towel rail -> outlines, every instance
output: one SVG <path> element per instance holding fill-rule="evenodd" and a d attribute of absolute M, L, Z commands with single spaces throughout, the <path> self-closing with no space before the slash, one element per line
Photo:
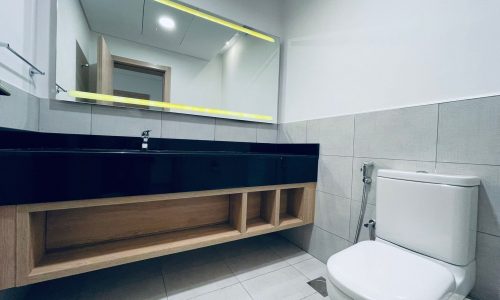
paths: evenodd
<path fill-rule="evenodd" d="M 31 67 L 29 72 L 31 77 L 37 74 L 44 75 L 45 75 L 45 72 L 42 71 L 34 65 L 21 55 L 13 49 L 10 47 L 9 43 L 1 42 L 0 43 L 0 47 L 4 47 Z"/>

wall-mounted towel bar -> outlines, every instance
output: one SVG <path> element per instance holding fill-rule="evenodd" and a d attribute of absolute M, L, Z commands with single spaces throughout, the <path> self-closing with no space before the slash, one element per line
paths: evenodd
<path fill-rule="evenodd" d="M 31 67 L 29 72 L 30 74 L 30 76 L 32 76 L 36 74 L 45 75 L 45 72 L 42 71 L 26 59 L 13 49 L 11 48 L 9 44 L 4 42 L 0 42 L 0 47 L 4 47 Z"/>
<path fill-rule="evenodd" d="M 65 89 L 57 83 L 55 83 L 56 87 L 56 93 L 59 94 L 61 92 L 66 92 L 67 94 L 67 90 Z"/>

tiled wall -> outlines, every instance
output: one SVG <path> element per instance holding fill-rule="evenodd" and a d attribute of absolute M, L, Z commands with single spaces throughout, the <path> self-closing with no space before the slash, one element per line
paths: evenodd
<path fill-rule="evenodd" d="M 361 204 L 362 186 L 360 169 L 364 161 L 373 161 L 375 165 L 374 180 L 378 169 L 385 168 L 414 171 L 419 170 L 442 173 L 476 175 L 481 178 L 479 201 L 477 252 L 477 283 L 471 295 L 482 300 L 500 299 L 500 96 L 414 107 L 284 124 L 279 125 L 278 142 L 321 143 L 315 225 L 288 231 L 284 235 L 319 259 L 325 262 L 329 256 L 351 245 L 353 241 Z M 365 221 L 375 217 L 375 192 L 377 184 L 375 179 L 368 194 L 368 205 Z M 367 232 L 364 228 L 362 238 L 367 239 Z"/>
<path fill-rule="evenodd" d="M 0 97 L 0 127 L 5 127 L 45 132 L 70 133 L 102 135 L 139 136 L 143 130 L 150 129 L 152 137 L 206 140 L 250 142 L 275 143 L 277 138 L 277 125 L 228 120 L 205 117 L 122 108 L 73 103 L 37 98 L 11 86 L 7 86 L 13 95 L 9 97 Z"/>
<path fill-rule="evenodd" d="M 393 169 L 475 175 L 481 177 L 482 185 L 480 190 L 477 251 L 478 273 L 473 295 L 482 300 L 500 299 L 500 201 L 500 97 L 494 97 L 331 118 L 284 124 L 277 126 L 194 116 L 76 104 L 37 98 L 10 87 L 12 97 L 0 97 L 0 126 L 47 132 L 138 136 L 143 129 L 152 129 L 153 137 L 255 142 L 320 143 L 321 147 L 315 225 L 285 232 L 288 238 L 321 260 L 326 261 L 329 256 L 351 245 L 353 241 L 361 203 L 362 186 L 360 169 L 364 160 L 374 161 L 376 168 L 389 168 Z M 368 193 L 369 201 L 365 221 L 374 218 L 376 179 Z M 361 238 L 368 238 L 364 229 Z"/>

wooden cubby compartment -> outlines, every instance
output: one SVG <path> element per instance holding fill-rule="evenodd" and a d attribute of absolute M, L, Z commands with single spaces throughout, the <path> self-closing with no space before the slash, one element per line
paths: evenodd
<path fill-rule="evenodd" d="M 252 192 L 247 194 L 247 231 L 249 232 L 272 228 L 278 225 L 277 216 L 278 216 L 277 195 L 280 191 L 275 190 L 271 191 L 266 191 Z"/>
<path fill-rule="evenodd" d="M 299 188 L 294 188 L 292 189 L 286 189 L 280 190 L 280 203 L 279 224 L 284 225 L 296 223 L 299 223 L 307 218 L 306 214 L 308 209 L 307 205 L 308 205 L 304 199 L 307 195 L 305 189 Z"/>
<path fill-rule="evenodd" d="M 132 262 L 199 248 L 312 223 L 314 210 L 314 183 L 284 185 L 171 194 L 87 200 L 21 205 L 17 206 L 16 237 L 16 286 L 58 278 Z"/>

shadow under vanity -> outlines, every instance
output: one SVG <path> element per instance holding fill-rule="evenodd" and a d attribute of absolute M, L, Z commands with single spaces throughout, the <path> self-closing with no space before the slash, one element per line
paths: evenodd
<path fill-rule="evenodd" d="M 314 202 L 319 145 L 291 145 L 159 139 L 149 139 L 149 150 L 141 151 L 142 138 L 39 133 L 9 130 L 0 130 L 0 217 L 0 253 L 0 289 L 34 283 L 198 248 L 309 224 L 314 221 Z"/>

